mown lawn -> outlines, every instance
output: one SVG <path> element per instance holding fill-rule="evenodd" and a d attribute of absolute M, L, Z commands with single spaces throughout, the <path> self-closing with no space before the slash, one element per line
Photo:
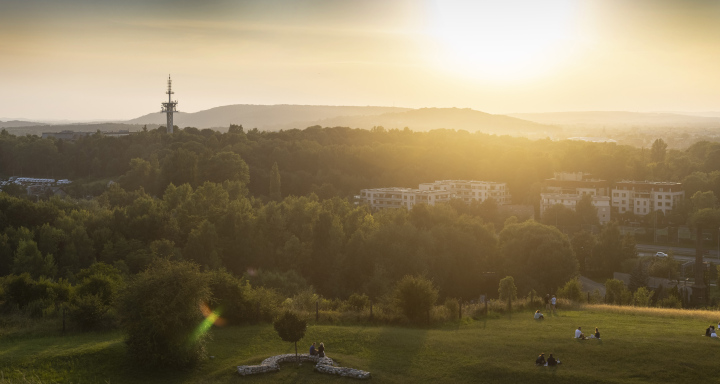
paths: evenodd
<path fill-rule="evenodd" d="M 717 352 L 720 348 L 720 340 L 701 337 L 711 320 L 689 316 L 660 316 L 651 313 L 621 314 L 599 309 L 588 309 L 580 311 L 564 311 L 541 322 L 533 321 L 531 313 L 474 321 L 469 319 L 433 329 L 392 327 L 311 325 L 304 340 L 298 346 L 303 353 L 312 341 L 325 342 L 328 354 L 341 365 L 371 371 L 375 383 L 431 383 L 470 382 L 510 383 L 673 382 L 719 382 Z M 276 383 L 352 382 L 356 380 L 322 375 L 314 372 L 310 363 L 302 366 L 284 365 L 281 372 L 251 377 L 241 377 L 234 371 L 237 365 L 256 364 L 270 355 L 295 352 L 293 346 L 280 340 L 270 325 L 219 328 L 212 331 L 213 339 L 208 346 L 208 353 L 215 357 L 188 371 L 140 369 L 127 358 L 121 332 L 16 337 L 0 339 L 0 382 L 135 383 Z M 534 359 L 541 352 L 552 353 L 564 363 L 556 369 L 534 367 Z M 577 325 L 589 334 L 595 326 L 600 328 L 603 339 L 580 341 L 571 338 Z"/>

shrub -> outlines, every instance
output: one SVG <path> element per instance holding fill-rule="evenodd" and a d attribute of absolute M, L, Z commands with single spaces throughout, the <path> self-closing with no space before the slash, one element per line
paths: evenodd
<path fill-rule="evenodd" d="M 517 298 L 517 288 L 515 285 L 513 276 L 508 276 L 500 280 L 499 285 L 499 296 L 501 301 L 516 300 Z"/>
<path fill-rule="evenodd" d="M 69 313 L 70 320 L 77 324 L 81 330 L 85 331 L 90 330 L 99 326 L 108 318 L 108 312 L 110 308 L 104 301 L 100 295 L 90 294 L 81 295 L 75 296 L 71 305 Z"/>
<path fill-rule="evenodd" d="M 396 285 L 394 292 L 394 300 L 395 304 L 402 312 L 406 317 L 412 321 L 417 321 L 425 316 L 437 300 L 438 296 L 438 291 L 434 286 L 432 281 L 424 277 L 407 275 L 400 280 Z"/>
<path fill-rule="evenodd" d="M 276 315 L 283 301 L 283 297 L 274 289 L 268 289 L 263 287 L 259 287 L 251 290 L 249 293 L 251 295 L 252 317 L 254 320 L 271 322 Z"/>
<path fill-rule="evenodd" d="M 622 305 L 624 303 L 628 302 L 624 300 L 624 296 L 627 296 L 627 290 L 623 282 L 619 280 L 615 279 L 608 279 L 605 284 L 606 290 L 606 299 L 607 303 L 612 304 Z"/>
<path fill-rule="evenodd" d="M 361 311 L 369 305 L 369 297 L 364 294 L 352 294 L 348 299 L 348 303 L 351 308 L 356 311 Z"/>
<path fill-rule="evenodd" d="M 648 307 L 650 305 L 651 299 L 654 293 L 655 292 L 649 291 L 646 287 L 641 287 L 636 290 L 633 296 L 633 301 L 636 306 Z"/>
<path fill-rule="evenodd" d="M 663 308 L 675 308 L 679 309 L 682 308 L 682 303 L 680 299 L 676 296 L 671 294 L 667 297 L 658 301 L 658 305 Z"/>
<path fill-rule="evenodd" d="M 209 306 L 218 314 L 232 323 L 237 324 L 246 321 L 253 320 L 252 303 L 250 297 L 250 293 L 251 289 L 247 281 L 235 278 L 228 272 L 224 270 L 215 270 L 208 272 L 210 289 L 212 294 L 212 299 Z"/>
<path fill-rule="evenodd" d="M 174 262 L 158 258 L 146 270 L 135 277 L 119 298 L 119 313 L 121 324 L 127 332 L 126 343 L 130 354 L 138 363 L 148 366 L 162 366 L 183 367 L 192 365 L 202 359 L 205 354 L 204 344 L 207 334 L 201 326 L 204 317 L 200 307 L 210 299 L 210 292 L 207 276 L 200 271 L 197 265 L 186 262 Z"/>
<path fill-rule="evenodd" d="M 582 285 L 577 277 L 573 279 L 568 281 L 563 287 L 558 290 L 557 295 L 559 297 L 565 298 L 577 302 L 583 301 L 584 296 L 582 290 Z"/>
<path fill-rule="evenodd" d="M 446 298 L 445 303 L 444 301 L 444 306 L 447 311 L 447 317 L 450 319 L 457 318 L 457 317 L 459 313 L 459 302 L 457 299 L 453 298 Z"/>

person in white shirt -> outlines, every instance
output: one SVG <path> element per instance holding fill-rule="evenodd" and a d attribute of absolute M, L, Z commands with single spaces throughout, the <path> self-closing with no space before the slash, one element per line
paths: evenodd
<path fill-rule="evenodd" d="M 580 328 L 579 326 L 575 332 L 575 338 L 576 338 L 580 339 L 585 340 L 586 338 L 584 334 L 581 330 L 581 326 Z"/>
<path fill-rule="evenodd" d="M 538 309 L 534 315 L 534 319 L 538 320 L 543 319 L 544 319 L 544 317 L 542 313 L 541 314 L 539 310 Z"/>
<path fill-rule="evenodd" d="M 551 310 L 554 312 L 556 308 L 556 304 L 557 300 L 555 295 L 553 295 L 551 301 Z"/>

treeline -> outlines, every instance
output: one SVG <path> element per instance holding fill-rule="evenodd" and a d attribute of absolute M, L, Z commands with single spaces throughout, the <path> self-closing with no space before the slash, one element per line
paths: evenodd
<path fill-rule="evenodd" d="M 120 180 L 127 190 L 142 187 L 149 195 L 160 196 L 169 184 L 181 185 L 187 183 L 195 188 L 207 181 L 239 180 L 246 184 L 251 195 L 256 197 L 303 196 L 313 193 L 324 199 L 336 196 L 351 197 L 364 188 L 396 186 L 415 187 L 422 182 L 444 179 L 470 179 L 507 182 L 515 204 L 537 203 L 542 180 L 553 176 L 554 171 L 579 171 L 592 173 L 594 177 L 614 181 L 625 179 L 641 180 L 678 181 L 686 183 L 688 197 L 699 191 L 713 190 L 720 197 L 720 143 L 700 142 L 683 151 L 667 150 L 664 142 L 659 138 L 649 150 L 607 143 L 592 143 L 573 141 L 532 140 L 450 130 L 415 132 L 409 130 L 359 129 L 310 127 L 306 129 L 275 132 L 247 131 L 234 124 L 226 134 L 208 129 L 185 128 L 167 136 L 164 127 L 143 131 L 124 137 L 106 137 L 99 133 L 73 141 L 40 138 L 36 136 L 13 136 L 4 131 L 0 135 L 0 174 L 90 180 Z M 94 190 L 79 187 L 84 183 L 76 183 L 76 188 L 69 191 L 77 197 L 102 194 L 104 183 Z"/>

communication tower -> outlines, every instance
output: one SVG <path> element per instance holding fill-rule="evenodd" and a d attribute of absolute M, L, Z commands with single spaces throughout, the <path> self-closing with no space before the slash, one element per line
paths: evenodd
<path fill-rule="evenodd" d="M 173 131 L 173 113 L 177 112 L 176 107 L 178 103 L 177 100 L 172 102 L 172 94 L 174 94 L 171 88 L 172 82 L 169 74 L 168 81 L 168 89 L 166 93 L 168 96 L 168 102 L 162 102 L 162 111 L 160 112 L 166 113 L 167 117 L 167 133 L 172 135 Z"/>

